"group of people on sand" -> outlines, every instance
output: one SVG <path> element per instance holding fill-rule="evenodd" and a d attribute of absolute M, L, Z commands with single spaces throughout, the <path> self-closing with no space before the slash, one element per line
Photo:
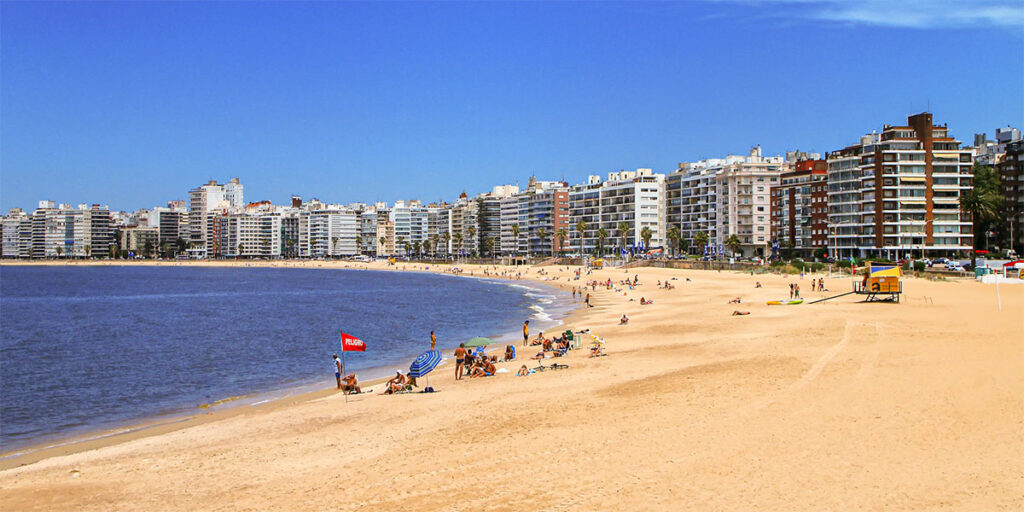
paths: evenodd
<path fill-rule="evenodd" d="M 346 394 L 357 394 L 362 392 L 361 388 L 359 387 L 357 378 L 354 373 L 349 373 L 343 377 L 342 374 L 344 370 L 341 360 L 337 354 L 333 354 L 333 367 L 334 367 L 338 390 L 342 390 Z"/>
<path fill-rule="evenodd" d="M 456 361 L 455 375 L 456 380 L 460 380 L 465 376 L 476 378 L 477 377 L 493 376 L 496 371 L 497 356 L 488 356 L 485 354 L 473 354 L 465 347 L 465 343 L 461 343 L 454 353 Z M 506 350 L 506 360 L 510 360 L 508 350 Z"/>

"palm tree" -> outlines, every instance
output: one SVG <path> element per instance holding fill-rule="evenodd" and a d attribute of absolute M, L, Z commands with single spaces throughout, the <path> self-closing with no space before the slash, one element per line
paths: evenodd
<path fill-rule="evenodd" d="M 435 234 L 430 235 L 431 246 L 433 247 L 435 257 L 438 249 L 438 243 L 440 238 L 439 234 L 435 233 Z"/>
<path fill-rule="evenodd" d="M 624 250 L 627 244 L 626 240 L 629 234 L 631 227 L 629 223 L 623 221 L 619 222 L 616 228 L 617 233 L 620 239 L 620 248 Z"/>
<path fill-rule="evenodd" d="M 84 247 L 84 251 L 87 259 L 88 258 L 91 257 L 91 252 L 92 248 L 91 245 L 85 245 Z"/>
<path fill-rule="evenodd" d="M 598 239 L 598 255 L 599 257 L 603 255 L 604 243 L 609 236 L 607 231 L 603 228 L 598 228 L 596 235 Z"/>
<path fill-rule="evenodd" d="M 454 239 L 457 249 L 456 254 L 461 253 L 462 247 L 462 243 L 464 239 L 464 235 L 461 233 L 457 233 L 454 235 Z"/>
<path fill-rule="evenodd" d="M 377 255 L 379 256 L 385 254 L 387 241 L 388 239 L 386 235 L 379 237 L 379 244 L 377 250 Z"/>
<path fill-rule="evenodd" d="M 473 240 L 476 234 L 476 228 L 473 226 L 469 226 L 466 231 L 467 233 L 467 237 L 469 240 Z M 473 251 L 473 249 L 471 249 L 471 254 Z"/>
<path fill-rule="evenodd" d="M 973 236 L 972 268 L 976 267 L 976 257 L 979 237 L 987 231 L 990 223 L 999 219 L 1003 198 L 999 189 L 999 178 L 991 166 L 977 165 L 973 169 L 974 177 L 972 190 L 963 195 L 960 200 L 961 210 L 971 216 Z"/>
<path fill-rule="evenodd" d="M 521 230 L 519 224 L 514 224 L 510 227 L 515 240 L 514 249 L 514 255 L 518 256 L 518 251 L 519 245 L 518 243 Z"/>
<path fill-rule="evenodd" d="M 401 247 L 405 248 L 406 246 L 405 240 L 405 236 L 398 236 L 396 239 L 396 248 Z M 406 248 L 404 252 L 408 253 L 408 249 Z"/>
<path fill-rule="evenodd" d="M 488 255 L 493 257 L 493 251 L 495 242 L 493 237 L 487 237 L 484 241 L 484 247 Z"/>
<path fill-rule="evenodd" d="M 741 244 L 739 239 L 734 233 L 725 240 L 725 244 L 729 249 L 734 258 Z"/>
<path fill-rule="evenodd" d="M 445 232 L 444 234 L 443 232 L 443 238 L 445 243 L 444 247 L 446 255 L 449 251 L 449 244 L 452 238 L 450 233 L 449 232 Z"/>
<path fill-rule="evenodd" d="M 337 250 L 337 245 L 339 238 L 340 237 L 335 236 L 330 238 L 332 241 L 331 250 L 332 257 Z M 238 246 L 240 247 L 239 252 L 241 252 L 241 244 Z"/>
<path fill-rule="evenodd" d="M 679 227 L 675 226 L 669 228 L 667 233 L 667 237 L 670 242 L 670 246 L 672 249 L 674 255 L 678 255 L 681 237 L 681 232 Z"/>
<path fill-rule="evenodd" d="M 583 258 L 584 250 L 584 233 L 587 227 L 587 223 L 583 220 L 577 222 L 575 227 L 580 237 L 580 253 L 581 263 Z"/>
<path fill-rule="evenodd" d="M 555 236 L 558 241 L 559 249 L 559 253 L 564 252 L 565 248 L 565 241 L 568 236 L 568 231 L 564 228 L 560 228 L 556 231 Z"/>
<path fill-rule="evenodd" d="M 110 257 L 112 259 L 116 258 L 118 250 L 118 248 L 115 244 L 111 244 L 109 247 Z"/>
<path fill-rule="evenodd" d="M 644 242 L 644 248 L 649 250 L 650 245 L 650 241 L 653 236 L 653 232 L 649 229 L 651 228 L 645 226 L 642 229 L 640 234 L 641 238 Z"/>
<path fill-rule="evenodd" d="M 55 248 L 58 258 L 61 257 L 61 256 L 63 252 L 63 248 L 59 246 L 58 246 Z"/>
<path fill-rule="evenodd" d="M 546 240 L 550 237 L 546 229 L 542 227 L 537 230 L 536 234 L 540 242 L 541 247 L 545 246 Z"/>
<path fill-rule="evenodd" d="M 243 244 L 241 243 L 240 242 L 237 246 L 237 248 L 236 259 L 240 258 L 242 254 L 243 250 Z"/>
<path fill-rule="evenodd" d="M 429 236 L 427 239 L 422 242 L 422 252 L 427 254 L 431 254 L 430 253 L 431 242 Z"/>
<path fill-rule="evenodd" d="M 407 256 L 412 252 L 411 250 L 412 244 L 409 242 L 405 242 L 404 241 L 403 246 L 404 251 Z"/>
<path fill-rule="evenodd" d="M 705 232 L 699 232 L 694 236 L 694 240 L 698 247 L 700 253 L 703 253 L 709 242 L 709 235 Z"/>
<path fill-rule="evenodd" d="M 362 253 L 363 245 L 363 239 L 361 235 L 356 235 L 355 240 L 357 247 L 357 254 L 361 254 Z"/>
<path fill-rule="evenodd" d="M 422 241 L 414 241 L 412 245 L 414 254 L 416 254 L 418 258 L 421 254 Z"/>

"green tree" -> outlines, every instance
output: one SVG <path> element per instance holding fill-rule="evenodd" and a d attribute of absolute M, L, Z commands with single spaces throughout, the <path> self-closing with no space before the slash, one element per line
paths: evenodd
<path fill-rule="evenodd" d="M 385 234 L 384 236 L 380 236 L 378 240 L 379 242 L 377 249 L 377 256 L 386 255 L 386 247 L 388 238 Z"/>
<path fill-rule="evenodd" d="M 973 170 L 974 177 L 972 190 L 961 196 L 960 204 L 962 211 L 970 216 L 973 234 L 972 269 L 976 266 L 976 251 L 983 240 L 985 249 L 989 249 L 986 234 L 1000 219 L 1003 207 L 1003 197 L 1000 190 L 1000 183 L 998 175 L 991 166 L 976 164 Z"/>
<path fill-rule="evenodd" d="M 355 240 L 355 241 L 357 248 L 357 254 L 361 254 L 362 253 L 363 245 L 363 239 L 361 235 L 356 235 Z"/>
<path fill-rule="evenodd" d="M 739 239 L 734 233 L 726 239 L 725 244 L 729 249 L 732 255 L 735 256 L 741 244 Z"/>
<path fill-rule="evenodd" d="M 597 244 L 599 258 L 604 254 L 604 249 L 605 241 L 609 236 L 608 232 L 603 228 L 599 228 L 596 234 L 598 241 L 598 246 Z"/>
<path fill-rule="evenodd" d="M 694 241 L 698 247 L 699 253 L 703 253 L 709 242 L 709 236 L 707 232 L 698 232 L 694 237 Z"/>
<path fill-rule="evenodd" d="M 337 251 L 337 245 L 340 237 L 334 236 L 332 237 L 331 238 L 332 243 L 331 246 L 331 252 L 332 258 Z M 241 244 L 239 244 L 239 253 L 241 253 Z"/>
<path fill-rule="evenodd" d="M 461 254 L 463 248 L 463 244 L 464 236 L 462 233 L 456 233 L 454 236 L 454 240 L 457 254 Z"/>
<path fill-rule="evenodd" d="M 61 246 L 57 246 L 56 248 L 55 246 L 56 253 L 58 257 L 58 258 L 62 256 L 63 252 L 63 248 Z"/>
<path fill-rule="evenodd" d="M 475 226 L 469 226 L 466 231 L 467 233 L 467 238 L 471 240 L 473 240 L 475 236 L 477 231 Z M 472 249 L 475 251 L 475 248 Z"/>
<path fill-rule="evenodd" d="M 568 237 L 568 231 L 564 228 L 560 228 L 555 232 L 555 236 L 558 241 L 559 253 L 564 252 L 565 248 L 565 241 Z"/>
<path fill-rule="evenodd" d="M 679 250 L 681 238 L 681 231 L 678 226 L 674 226 L 669 228 L 667 234 L 667 238 L 670 243 L 670 249 L 672 249 L 673 254 L 676 255 L 679 253 Z"/>
<path fill-rule="evenodd" d="M 84 246 L 84 250 L 86 258 L 91 258 L 92 246 L 88 244 Z"/>
<path fill-rule="evenodd" d="M 584 234 L 587 227 L 587 223 L 583 220 L 577 222 L 575 227 L 578 234 L 580 238 L 580 256 L 582 260 L 584 253 Z"/>
<path fill-rule="evenodd" d="M 511 229 L 515 241 L 513 250 L 515 256 L 518 256 L 519 238 L 521 231 L 519 224 L 512 224 Z"/>
<path fill-rule="evenodd" d="M 623 250 L 627 245 L 626 239 L 628 238 L 631 227 L 629 223 L 623 221 L 618 223 L 617 228 L 617 233 L 620 239 L 620 246 Z"/>
<path fill-rule="evenodd" d="M 413 253 L 417 255 L 418 258 L 421 254 L 422 241 L 414 241 L 412 245 L 413 251 Z"/>
<path fill-rule="evenodd" d="M 486 237 L 484 241 L 484 247 L 488 256 L 493 258 L 493 253 L 495 242 L 493 237 Z"/>
<path fill-rule="evenodd" d="M 542 227 L 537 229 L 536 234 L 539 240 L 540 244 L 542 248 L 546 243 L 550 236 L 546 229 Z M 543 253 L 543 248 L 542 250 Z"/>
<path fill-rule="evenodd" d="M 146 240 L 144 244 L 143 251 L 143 257 L 150 258 L 152 253 L 154 249 L 154 246 L 151 240 Z"/>
<path fill-rule="evenodd" d="M 397 236 L 396 241 L 396 250 L 397 252 L 397 248 L 401 248 L 405 249 L 405 252 L 407 255 L 408 251 L 405 241 L 405 237 L 403 236 Z"/>
<path fill-rule="evenodd" d="M 653 236 L 653 232 L 649 229 L 651 228 L 645 226 L 641 230 L 641 235 L 640 233 L 641 238 L 644 242 L 645 249 L 650 249 L 650 241 Z"/>
<path fill-rule="evenodd" d="M 452 238 L 450 233 L 448 232 L 443 233 L 444 246 L 444 250 L 446 254 L 449 252 L 449 244 Z"/>

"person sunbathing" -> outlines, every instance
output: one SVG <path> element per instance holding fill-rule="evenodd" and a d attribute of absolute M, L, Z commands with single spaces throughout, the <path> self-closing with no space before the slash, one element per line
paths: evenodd
<path fill-rule="evenodd" d="M 601 345 L 597 344 L 596 344 L 591 347 L 589 357 L 597 357 L 603 355 Z"/>
<path fill-rule="evenodd" d="M 476 367 L 470 377 L 481 377 L 492 376 L 496 370 L 495 366 L 488 361 L 485 361 L 481 364 Z"/>
<path fill-rule="evenodd" d="M 536 354 L 536 355 L 531 357 L 532 360 L 541 360 L 545 358 L 545 353 L 546 352 L 542 351 Z"/>
<path fill-rule="evenodd" d="M 543 343 L 543 350 L 548 351 L 552 350 L 552 340 L 544 340 Z"/>
<path fill-rule="evenodd" d="M 342 379 L 343 383 L 342 389 L 345 394 L 357 393 L 361 393 L 361 389 L 358 385 L 357 378 L 353 372 Z"/>
<path fill-rule="evenodd" d="M 628 316 L 625 314 L 623 314 L 620 320 L 620 325 L 624 325 L 628 324 L 629 320 Z"/>
<path fill-rule="evenodd" d="M 750 314 L 750 312 L 748 311 L 744 311 L 734 310 L 732 314 L 732 316 L 745 316 Z"/>
<path fill-rule="evenodd" d="M 741 298 L 739 297 L 737 297 L 729 301 L 730 304 L 737 304 L 741 303 Z"/>
<path fill-rule="evenodd" d="M 519 376 L 525 376 L 529 375 L 529 370 L 525 364 L 521 366 L 516 375 Z"/>
<path fill-rule="evenodd" d="M 400 372 L 402 371 L 397 371 L 395 377 L 387 381 L 385 394 L 393 394 L 399 391 L 403 390 L 407 382 L 405 376 Z"/>

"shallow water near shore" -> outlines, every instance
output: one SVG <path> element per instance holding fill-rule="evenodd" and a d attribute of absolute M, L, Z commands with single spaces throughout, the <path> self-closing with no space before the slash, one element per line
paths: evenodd
<path fill-rule="evenodd" d="M 484 279 L 464 279 L 438 274 L 331 269 L 132 267 L 5 267 L 0 270 L 0 362 L 3 368 L 0 440 L 0 451 L 5 452 L 166 416 L 199 411 L 202 406 L 241 396 L 249 403 L 334 384 L 330 354 L 338 351 L 338 332 L 342 329 L 365 340 L 369 351 L 347 355 L 347 368 L 366 380 L 406 366 L 414 356 L 429 347 L 429 330 L 437 331 L 439 348 L 448 348 L 476 335 L 490 336 L 498 341 L 515 340 L 523 319 L 530 319 L 535 332 L 556 325 L 573 305 L 563 292 L 536 284 Z"/>

